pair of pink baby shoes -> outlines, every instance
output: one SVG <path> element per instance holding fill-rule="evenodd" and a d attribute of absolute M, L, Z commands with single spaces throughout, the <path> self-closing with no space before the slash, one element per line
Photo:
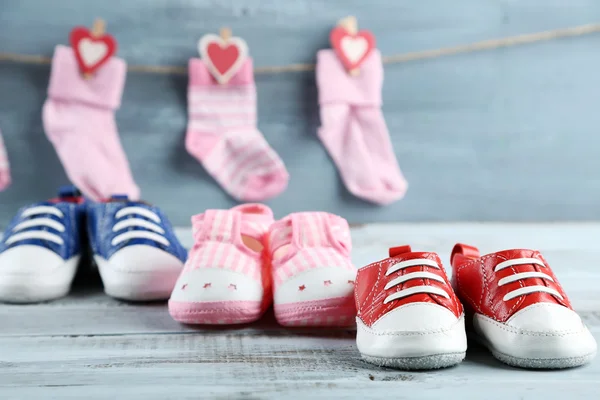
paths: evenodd
<path fill-rule="evenodd" d="M 191 324 L 232 324 L 253 322 L 259 319 L 273 301 L 276 320 L 283 326 L 350 326 L 354 324 L 355 308 L 353 296 L 356 271 L 350 260 L 351 240 L 348 223 L 345 219 L 325 212 L 301 212 L 292 214 L 275 222 L 271 209 L 261 204 L 244 204 L 229 210 L 208 210 L 202 214 L 192 217 L 194 245 L 169 301 L 169 312 L 176 321 Z"/>

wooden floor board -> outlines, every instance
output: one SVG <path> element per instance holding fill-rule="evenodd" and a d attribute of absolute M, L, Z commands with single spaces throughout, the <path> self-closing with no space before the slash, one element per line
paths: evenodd
<path fill-rule="evenodd" d="M 410 394 L 441 395 L 445 392 L 467 394 L 481 390 L 493 389 L 492 398 L 501 393 L 510 398 L 528 393 L 550 399 L 557 390 L 568 391 L 575 396 L 591 395 L 594 390 L 600 389 L 598 363 L 572 370 L 549 372 L 525 371 L 507 367 L 494 360 L 488 352 L 477 346 L 470 348 L 467 360 L 455 368 L 426 372 L 406 372 L 377 368 L 363 362 L 355 348 L 353 335 L 342 333 L 323 337 L 297 334 L 286 336 L 264 334 L 246 335 L 224 334 L 47 337 L 5 338 L 0 340 L 0 348 L 13 350 L 0 363 L 0 393 L 33 394 L 41 388 L 52 388 L 66 397 L 76 386 L 75 394 L 82 394 L 82 386 L 102 397 L 119 389 L 156 388 L 155 394 L 166 395 L 165 388 L 169 388 L 183 398 L 220 393 L 240 398 L 247 392 L 249 398 L 304 398 L 309 388 L 311 396 L 365 395 L 383 398 L 386 389 L 405 390 Z M 593 332 L 598 340 L 600 331 Z M 140 394 L 131 398 L 143 398 Z"/>
<path fill-rule="evenodd" d="M 439 371 L 407 372 L 375 367 L 362 361 L 355 347 L 355 329 L 288 329 L 277 325 L 271 310 L 257 323 L 231 328 L 196 328 L 179 324 L 171 319 L 164 302 L 141 304 L 121 302 L 104 296 L 98 277 L 91 274 L 80 279 L 69 297 L 57 301 L 35 305 L 0 305 L 0 399 L 58 398 L 63 399 L 196 399 L 200 398 L 247 399 L 330 399 L 334 398 L 429 399 L 449 398 L 474 399 L 563 399 L 566 393 L 570 399 L 594 399 L 600 389 L 600 362 L 596 361 L 586 367 L 560 371 L 528 371 L 508 367 L 496 361 L 485 349 L 471 342 L 466 360 L 456 367 Z M 353 227 L 354 260 L 358 267 L 384 257 L 388 246 L 410 243 L 415 249 L 439 251 L 445 261 L 455 240 L 478 244 L 484 252 L 513 247 L 534 247 L 543 251 L 596 340 L 600 342 L 600 271 L 595 241 L 600 235 L 600 224 L 521 225 L 501 224 L 438 224 L 408 225 L 393 224 Z M 189 244 L 188 232 L 179 230 L 183 241 Z"/>

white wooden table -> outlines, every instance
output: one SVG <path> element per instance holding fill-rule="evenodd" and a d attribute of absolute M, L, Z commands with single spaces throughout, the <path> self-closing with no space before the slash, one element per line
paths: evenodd
<path fill-rule="evenodd" d="M 35 305 L 0 305 L 0 399 L 185 399 L 189 398 L 290 399 L 375 398 L 390 399 L 565 399 L 600 399 L 600 359 L 582 368 L 558 371 L 530 371 L 511 368 L 495 361 L 487 351 L 474 345 L 469 348 L 467 359 L 457 367 L 430 372 L 406 372 L 376 367 L 362 362 L 355 346 L 355 333 L 352 329 L 324 330 L 309 329 L 293 330 L 276 325 L 271 310 L 259 323 L 227 329 L 183 327 L 170 318 L 165 303 L 134 304 L 117 301 L 103 295 L 98 277 L 92 274 L 78 281 L 70 297 L 54 302 Z M 413 249 L 438 251 L 445 262 L 456 240 L 478 245 L 483 253 L 516 247 L 540 249 L 553 267 L 578 312 L 582 315 L 595 337 L 600 342 L 600 224 L 487 224 L 411 224 L 371 225 L 353 228 L 354 260 L 358 267 L 386 256 L 388 246 L 411 244 Z M 190 244 L 190 232 L 182 228 L 179 232 L 186 246 Z"/>

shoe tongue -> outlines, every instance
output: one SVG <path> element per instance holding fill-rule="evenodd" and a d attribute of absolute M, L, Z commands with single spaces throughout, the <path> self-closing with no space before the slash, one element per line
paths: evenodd
<path fill-rule="evenodd" d="M 524 258 L 535 258 L 535 256 L 538 252 L 534 250 L 526 249 L 507 249 L 509 250 L 504 250 L 493 253 L 494 255 L 502 257 L 507 259 L 507 260 L 511 259 Z"/>
<path fill-rule="evenodd" d="M 130 200 L 127 195 L 121 194 L 116 194 L 114 195 L 113 195 L 109 198 L 103 201 L 105 203 L 114 203 L 118 202 L 143 205 L 151 207 L 152 206 L 151 204 L 141 200 Z"/>
<path fill-rule="evenodd" d="M 403 254 L 412 252 L 411 246 L 407 245 L 401 245 L 403 246 L 398 246 L 390 248 L 389 249 L 389 257 L 395 257 Z"/>
<path fill-rule="evenodd" d="M 109 200 L 110 201 L 127 201 L 129 200 L 127 195 L 123 195 L 120 194 L 116 195 L 112 195 Z"/>
<path fill-rule="evenodd" d="M 71 185 L 67 185 L 59 188 L 58 194 L 58 198 L 62 199 L 69 198 L 80 197 L 81 193 L 75 186 Z"/>
<path fill-rule="evenodd" d="M 80 204 L 83 200 L 81 192 L 73 185 L 67 185 L 59 188 L 57 196 L 48 200 L 42 203 L 45 205 L 52 205 L 63 202 L 75 203 Z"/>

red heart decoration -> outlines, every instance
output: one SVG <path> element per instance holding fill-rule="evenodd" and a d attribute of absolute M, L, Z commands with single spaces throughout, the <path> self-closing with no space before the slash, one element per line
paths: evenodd
<path fill-rule="evenodd" d="M 375 37 L 370 31 L 362 30 L 355 34 L 350 34 L 343 26 L 338 26 L 330 32 L 330 42 L 336 54 L 347 70 L 353 70 L 358 68 L 375 47 Z"/>
<path fill-rule="evenodd" d="M 239 50 L 237 46 L 233 44 L 229 44 L 224 47 L 219 43 L 210 43 L 207 49 L 207 53 L 209 57 L 212 61 L 215 67 L 221 75 L 225 74 L 235 63 L 239 56 Z"/>
<path fill-rule="evenodd" d="M 117 44 L 114 38 L 108 34 L 104 34 L 100 36 L 94 36 L 86 27 L 75 27 L 70 34 L 70 42 L 74 51 L 75 57 L 83 74 L 91 74 L 96 71 L 114 55 L 117 49 Z"/>
<path fill-rule="evenodd" d="M 239 70 L 243 66 L 248 54 L 248 48 L 246 42 L 242 39 L 238 37 L 231 37 L 224 39 L 219 36 L 212 34 L 206 34 L 198 41 L 198 50 L 209 71 L 219 83 L 223 84 L 230 80 Z"/>

